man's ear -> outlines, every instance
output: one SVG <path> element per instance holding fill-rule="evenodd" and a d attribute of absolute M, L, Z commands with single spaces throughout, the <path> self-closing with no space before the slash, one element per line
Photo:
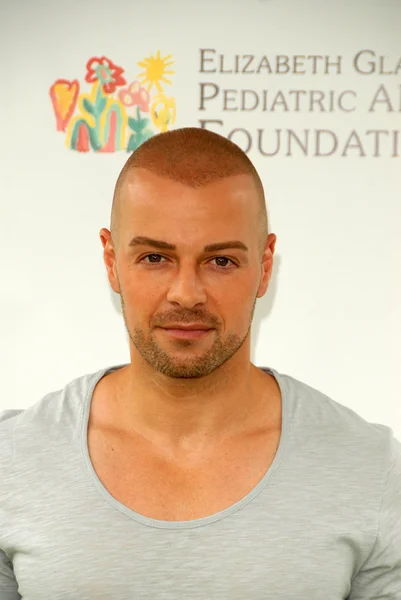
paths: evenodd
<path fill-rule="evenodd" d="M 117 275 L 116 264 L 115 250 L 113 242 L 111 237 L 111 233 L 107 228 L 102 228 L 99 234 L 104 250 L 103 255 L 104 261 L 107 271 L 108 279 L 112 289 L 118 294 L 120 294 L 120 288 L 118 279 Z"/>
<path fill-rule="evenodd" d="M 262 259 L 261 272 L 261 277 L 257 295 L 258 299 L 259 298 L 264 296 L 267 290 L 272 273 L 273 265 L 273 257 L 275 249 L 275 244 L 277 238 L 275 234 L 269 234 Z"/>

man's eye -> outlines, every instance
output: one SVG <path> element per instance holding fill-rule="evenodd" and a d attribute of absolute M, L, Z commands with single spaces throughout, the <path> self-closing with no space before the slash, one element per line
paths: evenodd
<path fill-rule="evenodd" d="M 150 254 L 146 256 L 141 259 L 141 262 L 144 261 L 145 258 L 154 257 L 159 257 L 164 258 L 159 254 Z M 158 264 L 160 263 L 156 263 L 152 261 L 151 261 L 151 264 Z"/>
<path fill-rule="evenodd" d="M 228 257 L 220 256 L 215 258 L 211 260 L 213 260 L 220 261 L 218 260 L 228 261 L 232 264 L 234 264 Z M 220 268 L 226 268 L 222 265 L 220 264 L 216 265 Z"/>
<path fill-rule="evenodd" d="M 227 257 L 222 256 L 218 256 L 210 260 L 223 261 L 228 261 L 233 265 L 235 265 L 233 261 Z M 142 262 L 146 259 L 151 257 L 153 258 L 157 257 L 158 258 L 165 258 L 161 255 L 156 253 L 151 253 L 153 254 L 149 254 L 142 258 L 140 262 Z M 149 264 L 161 264 L 161 261 L 156 260 L 151 260 L 149 261 L 145 261 Z M 227 263 L 226 265 L 216 264 L 217 268 L 222 269 L 227 269 Z"/>

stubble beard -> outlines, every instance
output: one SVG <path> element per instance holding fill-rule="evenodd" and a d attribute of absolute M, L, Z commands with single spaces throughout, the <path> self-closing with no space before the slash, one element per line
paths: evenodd
<path fill-rule="evenodd" d="M 193 354 L 190 349 L 187 356 L 183 356 L 185 348 L 202 344 L 202 341 L 183 339 L 178 339 L 173 342 L 177 349 L 176 353 L 172 348 L 171 352 L 165 351 L 157 342 L 155 335 L 150 331 L 146 331 L 137 327 L 132 330 L 129 326 L 126 311 L 126 307 L 122 293 L 120 291 L 121 305 L 125 326 L 131 342 L 144 359 L 157 371 L 172 378 L 197 378 L 206 376 L 222 365 L 234 355 L 241 347 L 249 335 L 255 309 L 257 297 L 255 298 L 246 334 L 242 337 L 230 332 L 223 341 L 217 328 L 206 335 L 215 337 L 212 346 L 202 353 Z"/>

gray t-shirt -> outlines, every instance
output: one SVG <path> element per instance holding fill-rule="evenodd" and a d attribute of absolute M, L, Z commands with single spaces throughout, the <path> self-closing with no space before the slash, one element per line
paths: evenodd
<path fill-rule="evenodd" d="M 224 511 L 197 520 L 174 522 L 151 519 L 132 511 L 114 499 L 99 480 L 90 461 L 86 439 L 90 402 L 95 385 L 102 376 L 125 365 L 118 365 L 76 378 L 61 390 L 50 393 L 28 408 L 4 410 L 0 415 L 0 600 L 191 600 L 401 600 L 401 445 L 390 427 L 367 422 L 355 412 L 296 379 L 266 367 L 260 367 L 275 377 L 282 392 L 283 408 L 282 436 L 275 459 L 262 479 L 248 495 Z"/>

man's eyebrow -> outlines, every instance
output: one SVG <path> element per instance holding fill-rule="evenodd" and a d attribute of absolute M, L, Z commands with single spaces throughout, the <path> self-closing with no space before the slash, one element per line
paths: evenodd
<path fill-rule="evenodd" d="M 163 241 L 159 240 L 155 240 L 144 236 L 134 236 L 129 243 L 129 247 L 132 247 L 142 245 L 150 246 L 161 249 L 170 250 L 177 250 L 176 246 L 170 243 Z M 204 252 L 210 252 L 222 250 L 227 249 L 238 249 L 248 251 L 248 247 L 244 243 L 240 241 L 228 241 L 226 242 L 222 242 L 210 244 L 204 247 Z"/>

